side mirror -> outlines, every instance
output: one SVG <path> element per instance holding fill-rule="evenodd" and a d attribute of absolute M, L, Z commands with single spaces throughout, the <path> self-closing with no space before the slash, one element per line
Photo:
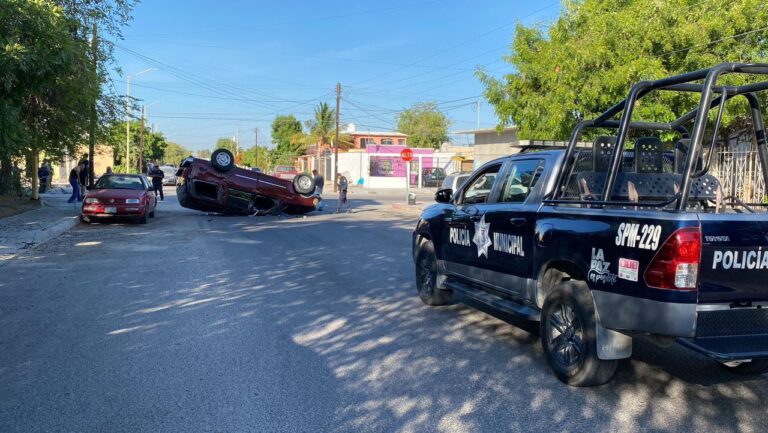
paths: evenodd
<path fill-rule="evenodd" d="M 449 188 L 445 189 L 442 189 L 438 190 L 435 194 L 435 201 L 439 203 L 450 203 L 453 194 L 453 190 Z"/>

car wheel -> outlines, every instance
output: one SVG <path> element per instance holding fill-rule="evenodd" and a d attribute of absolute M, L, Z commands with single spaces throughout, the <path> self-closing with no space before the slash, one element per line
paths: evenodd
<path fill-rule="evenodd" d="M 152 212 L 149 213 L 149 217 L 152 218 L 156 217 L 155 216 L 156 209 L 153 209 Z"/>
<path fill-rule="evenodd" d="M 229 150 L 225 149 L 216 149 L 211 155 L 211 165 L 218 170 L 224 172 L 230 171 L 234 167 L 235 163 L 234 156 Z"/>
<path fill-rule="evenodd" d="M 314 193 L 315 189 L 315 184 L 314 180 L 311 176 L 302 173 L 294 177 L 293 182 L 294 188 L 299 194 L 306 195 L 310 195 Z"/>
<path fill-rule="evenodd" d="M 449 304 L 452 296 L 452 292 L 441 289 L 437 287 L 437 278 L 438 272 L 436 259 L 433 245 L 431 241 L 426 241 L 422 244 L 416 260 L 416 283 L 419 296 L 422 302 L 427 305 L 434 306 Z"/>
<path fill-rule="evenodd" d="M 760 375 L 768 372 L 768 360 L 764 359 L 760 359 L 744 362 L 733 365 L 722 363 L 720 365 L 727 370 L 735 374 L 744 375 Z"/>
<path fill-rule="evenodd" d="M 593 303 L 586 282 L 571 280 L 562 282 L 546 297 L 541 315 L 540 336 L 545 357 L 552 370 L 561 381 L 572 386 L 593 386 L 605 384 L 613 378 L 618 365 L 618 360 L 600 360 L 597 355 L 596 330 L 596 316 Z"/>
<path fill-rule="evenodd" d="M 81 221 L 87 224 L 90 224 L 91 222 L 91 221 L 90 217 L 84 216 L 86 215 L 81 215 Z"/>
<path fill-rule="evenodd" d="M 146 212 L 145 213 L 145 214 L 140 217 L 138 221 L 140 225 L 141 224 L 147 224 L 148 220 Z"/>

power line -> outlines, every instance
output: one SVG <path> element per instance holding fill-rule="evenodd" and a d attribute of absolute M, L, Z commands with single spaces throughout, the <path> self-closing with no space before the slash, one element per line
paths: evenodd
<path fill-rule="evenodd" d="M 371 14 L 375 14 L 405 8 L 412 8 L 418 6 L 443 2 L 445 0 L 431 0 L 419 3 L 408 3 L 381 9 L 361 11 L 352 13 L 317 17 L 304 19 L 267 24 L 257 26 L 231 27 L 231 26 L 224 28 L 183 32 L 145 34 L 144 36 L 161 36 L 184 35 L 192 34 L 209 33 L 213 32 L 218 33 L 229 31 L 250 30 L 265 28 L 282 27 L 297 24 L 327 20 L 331 20 Z M 137 37 L 142 35 L 133 35 Z"/>
<path fill-rule="evenodd" d="M 434 53 L 411 64 L 423 62 L 446 52 L 448 52 L 493 33 L 513 25 L 522 20 L 555 6 L 559 5 L 559 2 L 555 2 L 532 12 L 524 16 L 518 18 L 514 21 L 494 28 L 488 31 L 466 40 L 447 48 Z M 361 83 L 368 82 L 387 75 L 403 70 L 406 66 L 403 66 L 361 81 L 353 84 L 358 85 Z"/>

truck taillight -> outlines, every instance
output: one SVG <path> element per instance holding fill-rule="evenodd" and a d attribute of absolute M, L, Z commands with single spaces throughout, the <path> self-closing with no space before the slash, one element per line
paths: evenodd
<path fill-rule="evenodd" d="M 656 288 L 676 290 L 696 290 L 698 285 L 698 273 L 701 255 L 701 233 L 699 227 L 678 228 L 664 243 L 645 271 L 644 278 L 647 285 Z"/>

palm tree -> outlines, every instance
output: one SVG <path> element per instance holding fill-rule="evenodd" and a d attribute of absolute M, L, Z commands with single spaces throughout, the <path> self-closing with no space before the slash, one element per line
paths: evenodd
<path fill-rule="evenodd" d="M 335 110 L 331 109 L 326 102 L 321 102 L 315 109 L 314 119 L 307 121 L 307 127 L 310 133 L 311 139 L 322 146 L 330 144 L 332 139 L 335 135 Z"/>

